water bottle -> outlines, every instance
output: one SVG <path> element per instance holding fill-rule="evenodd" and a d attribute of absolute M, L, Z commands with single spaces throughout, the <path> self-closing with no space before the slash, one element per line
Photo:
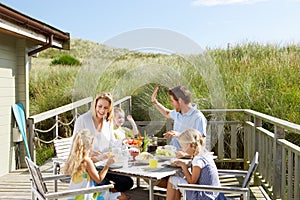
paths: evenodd
<path fill-rule="evenodd" d="M 123 153 L 123 166 L 124 168 L 128 168 L 128 164 L 130 155 L 129 149 L 125 149 L 125 151 L 124 149 L 122 155 Z"/>

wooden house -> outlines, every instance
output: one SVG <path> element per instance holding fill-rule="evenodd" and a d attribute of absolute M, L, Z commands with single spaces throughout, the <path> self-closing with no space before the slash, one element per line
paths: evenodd
<path fill-rule="evenodd" d="M 70 46 L 70 35 L 47 24 L 32 18 L 0 3 L 0 155 L 1 159 L 0 168 L 0 176 L 16 169 L 16 153 L 17 147 L 22 146 L 23 142 L 16 142 L 13 138 L 13 131 L 16 124 L 12 109 L 12 105 L 18 103 L 22 103 L 25 111 L 25 118 L 27 119 L 30 114 L 29 111 L 29 74 L 31 63 L 31 57 L 35 55 L 39 52 L 48 48 L 57 48 L 69 50 Z"/>

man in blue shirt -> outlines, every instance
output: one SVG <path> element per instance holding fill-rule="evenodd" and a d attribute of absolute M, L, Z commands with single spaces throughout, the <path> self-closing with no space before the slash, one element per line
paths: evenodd
<path fill-rule="evenodd" d="M 173 129 L 169 131 L 164 134 L 165 137 L 173 137 L 170 144 L 176 146 L 178 151 L 181 147 L 176 137 L 180 133 L 190 128 L 193 128 L 199 131 L 202 135 L 202 137 L 206 137 L 206 133 L 207 121 L 203 113 L 196 108 L 192 106 L 191 101 L 191 95 L 190 91 L 183 86 L 176 86 L 178 87 L 171 88 L 168 92 L 170 96 L 171 103 L 174 109 L 172 110 L 168 109 L 158 102 L 156 98 L 159 87 L 156 87 L 152 95 L 152 102 L 155 106 L 159 112 L 167 118 L 170 118 L 174 120 L 174 124 Z M 186 155 L 182 155 L 179 157 L 183 157 Z"/>

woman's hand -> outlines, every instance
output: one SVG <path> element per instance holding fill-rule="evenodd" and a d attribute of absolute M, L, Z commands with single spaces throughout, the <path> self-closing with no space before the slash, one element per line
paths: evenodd
<path fill-rule="evenodd" d="M 111 158 L 111 154 L 109 153 L 104 153 L 97 156 L 97 157 L 99 161 L 101 160 L 105 160 L 109 158 L 110 156 Z"/>
<path fill-rule="evenodd" d="M 94 162 L 99 162 L 97 161 L 102 160 L 101 157 L 102 154 L 101 151 L 91 151 L 89 155 L 93 161 Z"/>
<path fill-rule="evenodd" d="M 93 157 L 98 156 L 102 154 L 100 150 L 98 151 L 91 151 L 90 153 L 90 157 Z"/>
<path fill-rule="evenodd" d="M 113 155 L 109 157 L 106 163 L 106 164 L 109 168 L 111 164 L 112 165 L 114 162 L 115 164 L 115 156 Z"/>

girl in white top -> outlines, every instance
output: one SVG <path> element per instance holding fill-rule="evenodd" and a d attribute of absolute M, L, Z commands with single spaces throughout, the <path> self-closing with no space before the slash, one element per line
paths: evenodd
<path fill-rule="evenodd" d="M 92 147 L 94 139 L 93 134 L 87 129 L 83 129 L 77 133 L 74 139 L 74 144 L 72 147 L 65 166 L 65 173 L 72 176 L 70 184 L 69 189 L 78 189 L 85 188 L 94 187 L 96 183 L 101 183 L 104 179 L 108 171 L 110 165 L 115 162 L 113 155 L 109 158 L 104 167 L 99 173 L 96 169 L 93 162 L 89 156 L 90 151 Z M 75 196 L 68 199 L 100 199 L 104 196 L 103 192 L 99 192 L 95 194 L 83 194 Z M 121 196 L 120 192 L 117 196 Z"/>

